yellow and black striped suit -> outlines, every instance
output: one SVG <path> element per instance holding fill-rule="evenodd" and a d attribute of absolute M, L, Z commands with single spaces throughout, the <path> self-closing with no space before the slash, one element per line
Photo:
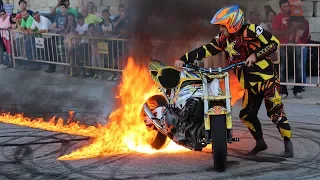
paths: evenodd
<path fill-rule="evenodd" d="M 246 24 L 238 32 L 227 37 L 225 37 L 222 33 L 212 39 L 209 43 L 183 55 L 180 59 L 181 60 L 187 63 L 191 63 L 195 61 L 215 55 L 223 51 L 227 53 L 228 60 L 230 64 L 245 61 L 251 54 L 255 54 L 257 61 L 252 67 L 244 67 L 234 70 L 241 84 L 246 90 L 243 100 L 243 108 L 240 113 L 240 117 L 248 127 L 255 139 L 260 139 L 263 137 L 260 123 L 257 114 L 264 98 L 268 115 L 277 126 L 282 136 L 286 138 L 290 139 L 292 135 L 289 124 L 284 112 L 280 94 L 280 85 L 271 61 L 269 57 L 270 54 L 276 51 L 279 46 L 279 41 L 269 32 L 254 24 Z"/>

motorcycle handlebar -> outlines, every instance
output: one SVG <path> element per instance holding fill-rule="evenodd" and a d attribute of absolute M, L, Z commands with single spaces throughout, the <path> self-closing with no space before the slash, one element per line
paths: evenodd
<path fill-rule="evenodd" d="M 240 63 L 236 63 L 228 66 L 224 68 L 218 67 L 220 68 L 202 68 L 195 66 L 192 64 L 185 64 L 184 67 L 188 69 L 194 69 L 202 72 L 209 73 L 215 73 L 219 72 L 219 73 L 228 71 L 229 70 L 237 66 L 244 66 L 245 64 L 245 62 L 238 62 Z"/>

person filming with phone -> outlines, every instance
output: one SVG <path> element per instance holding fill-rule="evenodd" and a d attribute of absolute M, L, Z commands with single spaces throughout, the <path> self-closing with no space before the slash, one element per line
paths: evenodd
<path fill-rule="evenodd" d="M 124 28 L 127 23 L 128 25 L 129 19 L 127 15 L 126 9 L 124 4 L 120 4 L 118 8 L 119 15 L 116 18 L 115 16 L 114 23 L 114 29 L 116 32 L 116 34 L 120 34 L 118 33 Z"/>

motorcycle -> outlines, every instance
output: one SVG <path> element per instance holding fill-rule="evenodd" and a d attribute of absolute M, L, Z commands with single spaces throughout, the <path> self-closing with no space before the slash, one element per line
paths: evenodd
<path fill-rule="evenodd" d="M 168 144 L 167 137 L 180 145 L 195 151 L 200 151 L 209 144 L 212 144 L 212 149 L 214 169 L 220 172 L 225 170 L 227 157 L 227 144 L 241 140 L 232 136 L 231 97 L 229 83 L 229 75 L 228 71 L 233 68 L 244 65 L 244 62 L 231 65 L 225 68 L 210 69 L 201 68 L 194 64 L 186 64 L 181 70 L 168 66 L 157 60 L 152 60 L 149 66 L 150 75 L 157 84 L 161 93 L 150 98 L 143 104 L 143 110 L 146 126 L 150 129 L 157 131 L 157 135 L 151 144 L 156 149 L 160 149 Z"/>

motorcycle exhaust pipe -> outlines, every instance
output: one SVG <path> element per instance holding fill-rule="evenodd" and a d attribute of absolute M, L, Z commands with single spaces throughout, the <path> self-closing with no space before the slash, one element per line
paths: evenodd
<path fill-rule="evenodd" d="M 143 107 L 144 111 L 148 117 L 158 130 L 159 131 L 163 134 L 165 135 L 167 134 L 163 131 L 162 127 L 154 120 L 160 120 L 156 118 L 148 107 L 146 103 L 143 105 Z"/>

